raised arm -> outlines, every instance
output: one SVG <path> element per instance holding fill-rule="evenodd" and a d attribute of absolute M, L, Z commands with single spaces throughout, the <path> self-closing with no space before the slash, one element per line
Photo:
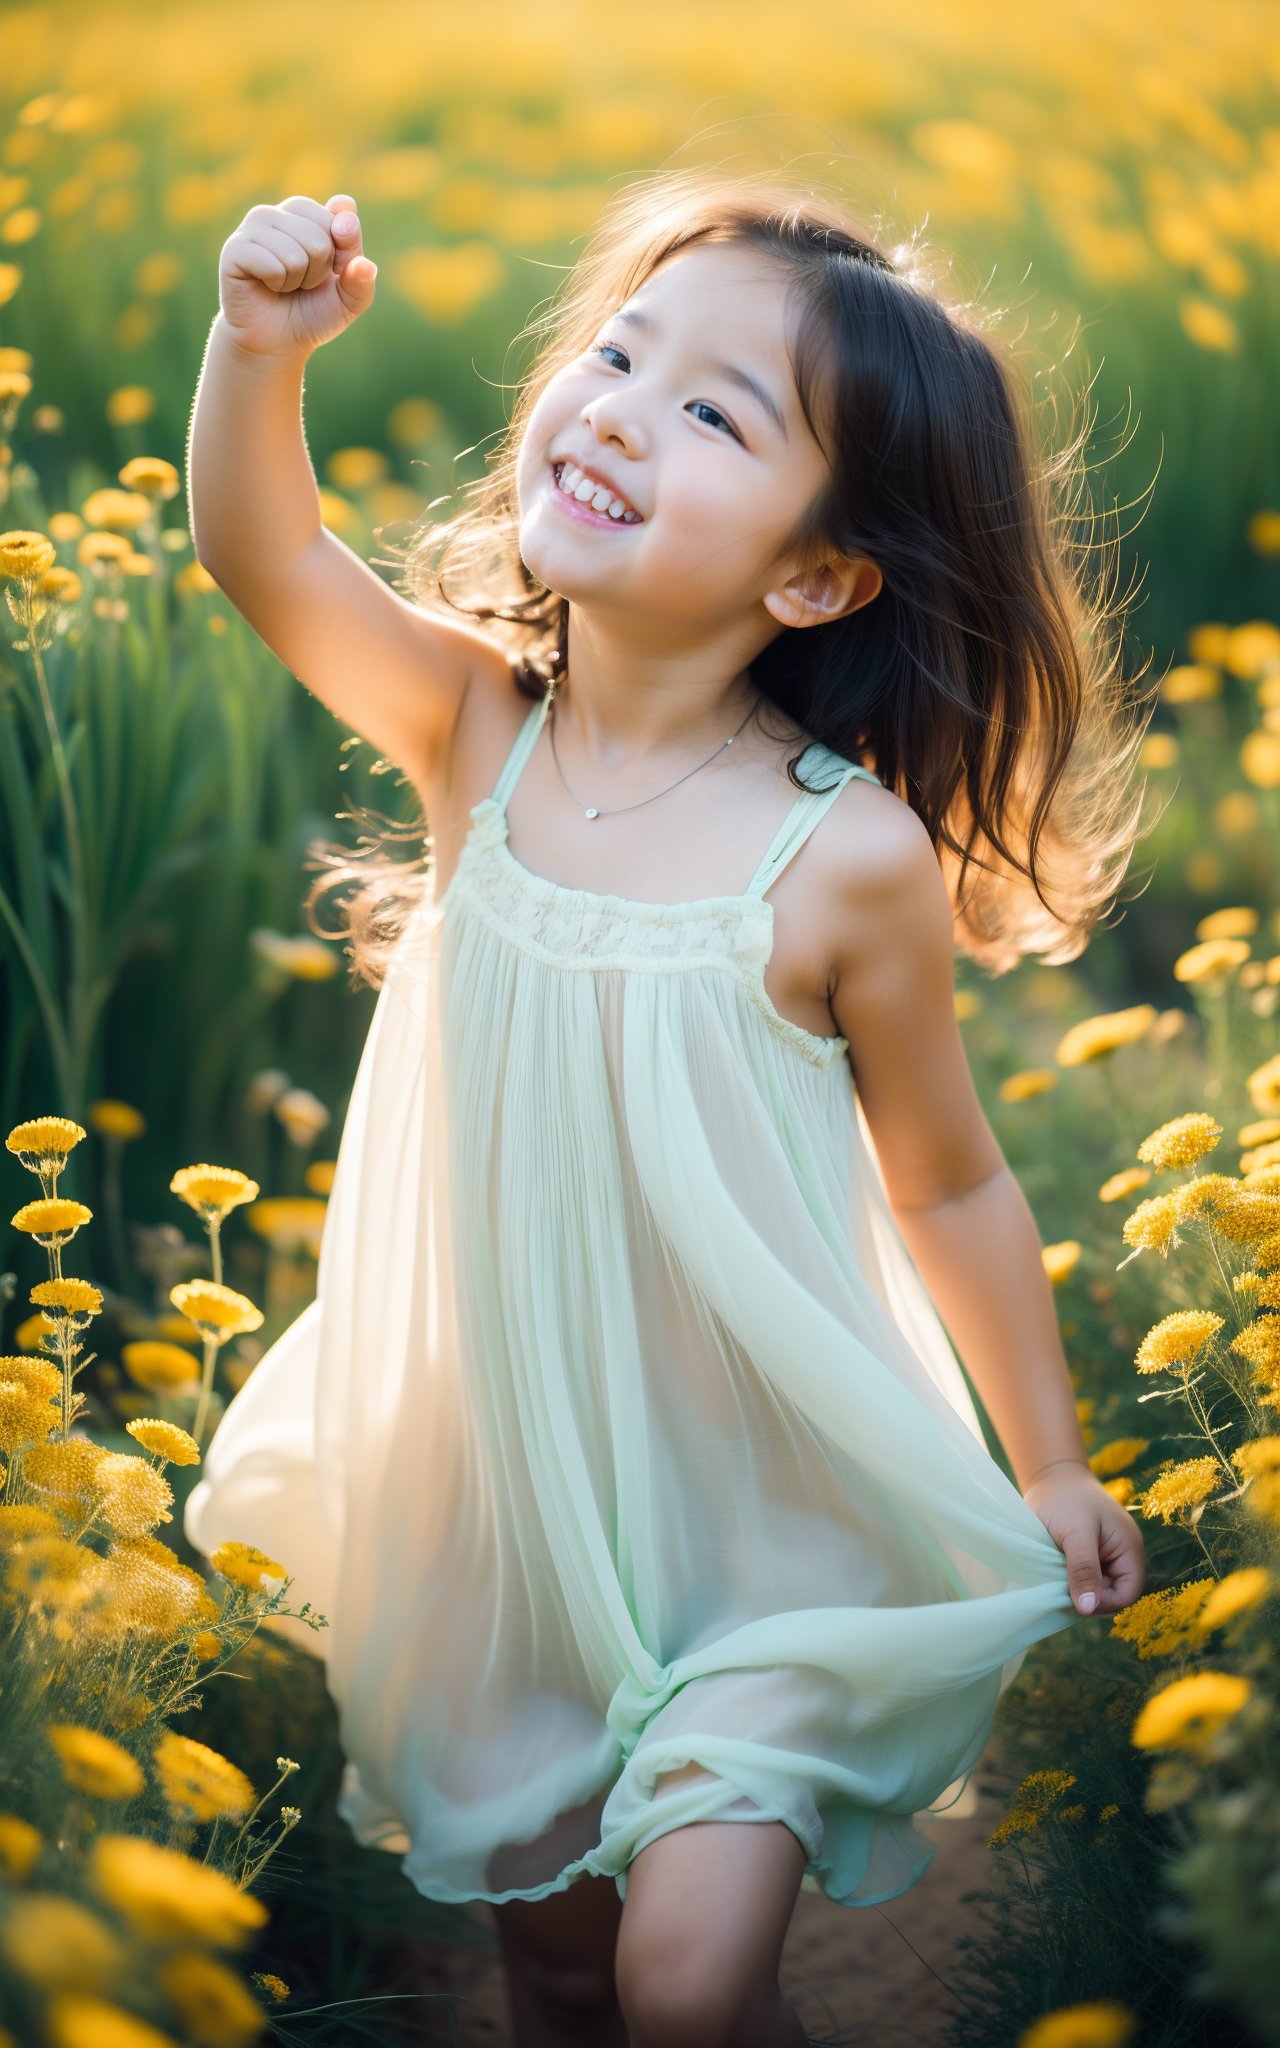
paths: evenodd
<path fill-rule="evenodd" d="M 419 784 L 431 778 L 443 755 L 476 661 L 493 645 L 479 628 L 431 615 L 401 597 L 321 522 L 319 494 L 302 430 L 304 365 L 316 348 L 340 333 L 371 305 L 376 271 L 362 251 L 359 220 L 348 196 L 337 195 L 324 206 L 304 196 L 252 208 L 222 249 L 219 310 L 210 334 L 192 412 L 187 458 L 191 529 L 197 557 L 257 633 L 309 690 Z"/>

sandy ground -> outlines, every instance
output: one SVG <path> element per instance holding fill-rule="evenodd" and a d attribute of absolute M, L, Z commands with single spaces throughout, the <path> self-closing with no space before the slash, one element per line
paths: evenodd
<path fill-rule="evenodd" d="M 962 1900 L 964 1892 L 989 1883 L 992 1856 L 984 1841 L 1006 1807 L 979 1788 L 975 1776 L 976 1810 L 962 1818 L 946 1816 L 923 1822 L 939 1852 L 919 1883 L 883 1907 L 840 1908 L 819 1894 L 801 1890 L 784 1951 L 780 1982 L 812 2040 L 841 2042 L 845 2048 L 945 2048 L 947 2019 L 958 2007 L 940 1980 L 950 1980 L 961 1935 L 980 1931 L 975 1908 Z M 509 2048 L 510 2034 L 503 1979 L 488 1908 L 479 1904 L 465 1909 L 476 1925 L 480 1944 L 474 1949 L 423 1943 L 423 1987 L 448 1995 L 457 2016 L 457 2048 Z M 447 2023 L 433 2039 L 449 2040 Z"/>

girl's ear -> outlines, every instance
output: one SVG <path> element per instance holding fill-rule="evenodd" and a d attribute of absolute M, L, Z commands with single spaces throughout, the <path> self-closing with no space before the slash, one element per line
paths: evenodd
<path fill-rule="evenodd" d="M 883 586 L 882 572 L 868 557 L 837 558 L 791 579 L 781 588 L 767 592 L 762 600 L 773 616 L 785 625 L 802 627 L 831 622 L 871 602 Z"/>

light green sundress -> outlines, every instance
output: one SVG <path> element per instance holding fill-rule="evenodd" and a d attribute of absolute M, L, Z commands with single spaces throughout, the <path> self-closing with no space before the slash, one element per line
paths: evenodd
<path fill-rule="evenodd" d="M 920 1878 L 937 1849 L 912 1816 L 953 1808 L 990 1736 L 996 1702 L 1031 1644 L 1075 1621 L 1063 1554 L 988 1451 L 959 1364 L 897 1228 L 840 1036 L 817 1036 L 778 1014 L 764 988 L 774 917 L 767 890 L 851 779 L 870 774 L 820 745 L 805 754 L 808 782 L 743 894 L 667 905 L 559 886 L 523 867 L 507 848 L 506 803 L 548 711 L 532 707 L 491 796 L 479 802 L 451 885 L 415 910 L 396 947 L 352 1089 L 320 1251 L 316 1299 L 266 1352 L 225 1413 L 186 1511 L 186 1532 L 205 1553 L 227 1538 L 256 1544 L 285 1566 L 331 1627 L 284 1631 L 324 1659 L 346 1761 L 338 1809 L 359 1840 L 397 1853 L 418 1891 L 438 1901 L 539 1899 L 588 1874 L 611 1876 L 624 1896 L 629 1862 L 661 1833 L 692 1822 L 783 1820 L 806 1849 L 806 1885 L 851 1908 L 893 1899 Z M 690 1762 L 707 1774 L 663 1789 L 655 1781 Z"/>

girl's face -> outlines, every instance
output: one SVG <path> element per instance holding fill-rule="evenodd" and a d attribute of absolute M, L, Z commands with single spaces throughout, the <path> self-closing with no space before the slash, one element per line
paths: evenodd
<path fill-rule="evenodd" d="M 783 546 L 827 480 L 828 461 L 803 419 L 787 351 L 782 271 L 770 259 L 740 246 L 696 245 L 669 258 L 603 323 L 581 357 L 552 379 L 530 416 L 517 463 L 521 555 L 528 569 L 554 592 L 592 613 L 626 619 L 647 645 L 740 624 L 763 604 L 785 624 L 794 623 L 784 588 L 801 565 Z M 633 523 L 567 500 L 557 479 L 564 463 L 585 471 L 641 517 Z"/>

